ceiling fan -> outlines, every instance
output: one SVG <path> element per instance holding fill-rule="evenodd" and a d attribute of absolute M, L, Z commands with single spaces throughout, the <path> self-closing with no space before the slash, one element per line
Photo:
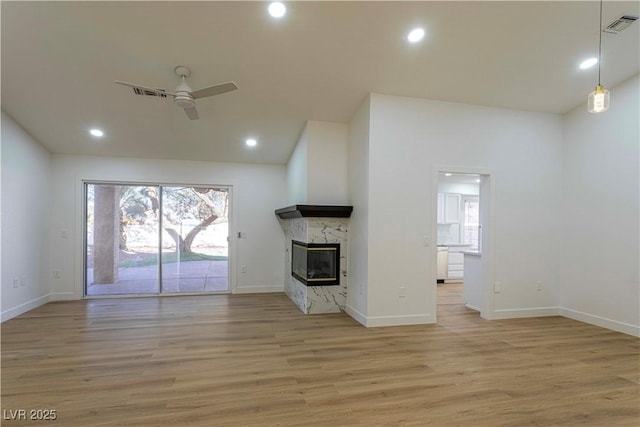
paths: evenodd
<path fill-rule="evenodd" d="M 169 92 L 161 89 L 157 89 L 121 81 L 115 81 L 114 83 L 134 88 L 138 92 L 142 93 L 149 92 L 161 97 L 172 96 L 174 104 L 184 109 L 185 113 L 190 120 L 196 120 L 200 118 L 195 107 L 195 99 L 218 95 L 238 89 L 237 85 L 232 81 L 219 84 L 194 91 L 186 84 L 186 78 L 191 75 L 191 71 L 185 66 L 179 66 L 175 68 L 175 72 L 181 79 L 181 83 L 176 87 L 175 92 Z"/>

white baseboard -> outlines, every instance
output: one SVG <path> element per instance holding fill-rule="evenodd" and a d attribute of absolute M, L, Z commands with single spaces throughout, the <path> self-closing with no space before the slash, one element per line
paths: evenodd
<path fill-rule="evenodd" d="M 481 312 L 480 308 L 477 307 L 469 304 L 465 304 L 466 307 L 475 311 L 480 312 Z"/>
<path fill-rule="evenodd" d="M 50 300 L 53 301 L 63 301 L 74 300 L 78 300 L 81 299 L 75 296 L 74 292 L 52 292 L 50 295 Z"/>
<path fill-rule="evenodd" d="M 494 310 L 491 320 L 517 318 L 555 316 L 557 315 L 612 330 L 637 337 L 640 337 L 640 326 L 626 323 L 562 307 L 540 307 L 538 308 L 516 309 L 510 309 Z"/>
<path fill-rule="evenodd" d="M 367 326 L 367 320 L 366 316 L 348 304 L 345 307 L 345 312 L 355 320 L 364 326 Z"/>
<path fill-rule="evenodd" d="M 50 301 L 50 294 L 45 295 L 4 311 L 0 315 L 0 323 L 6 321 L 38 307 L 45 304 Z"/>
<path fill-rule="evenodd" d="M 493 311 L 493 315 L 491 316 L 491 320 L 503 319 L 516 318 L 539 317 L 552 316 L 556 316 L 560 315 L 558 307 L 537 307 L 533 308 L 511 309 L 497 309 Z"/>
<path fill-rule="evenodd" d="M 407 325 L 430 324 L 434 324 L 434 316 L 430 314 L 414 315 L 384 316 L 366 316 L 348 304 L 345 308 L 345 312 L 357 321 L 366 327 L 402 326 Z"/>
<path fill-rule="evenodd" d="M 237 294 L 260 293 L 280 293 L 284 292 L 284 285 L 278 286 L 247 286 L 237 287 L 233 292 L 233 294 Z"/>
<path fill-rule="evenodd" d="M 559 307 L 559 314 L 568 318 L 601 327 L 637 337 L 640 337 L 640 326 L 626 323 L 574 310 L 562 307 Z"/>
<path fill-rule="evenodd" d="M 409 325 L 430 324 L 434 324 L 435 322 L 434 316 L 430 314 L 420 314 L 418 315 L 410 315 L 388 316 L 372 316 L 367 318 L 367 327 L 399 326 Z"/>

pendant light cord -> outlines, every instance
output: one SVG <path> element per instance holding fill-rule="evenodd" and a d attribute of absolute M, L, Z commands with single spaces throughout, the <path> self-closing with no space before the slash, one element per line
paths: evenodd
<path fill-rule="evenodd" d="M 601 59 L 602 37 L 602 16 L 603 4 L 603 0 L 600 0 L 600 10 L 599 31 L 599 43 L 598 64 L 598 86 L 602 85 L 601 84 L 600 74 L 601 74 Z"/>

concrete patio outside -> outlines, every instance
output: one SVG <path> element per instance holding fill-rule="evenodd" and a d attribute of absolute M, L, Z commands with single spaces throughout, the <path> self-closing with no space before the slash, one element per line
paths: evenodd
<path fill-rule="evenodd" d="M 204 260 L 197 260 L 162 264 L 162 293 L 191 293 L 214 292 L 228 292 L 228 261 Z M 130 294 L 160 294 L 158 279 L 158 265 L 136 267 L 124 267 L 119 269 L 119 279 L 117 283 L 107 284 L 93 284 L 93 268 L 87 268 L 87 296 Z"/>

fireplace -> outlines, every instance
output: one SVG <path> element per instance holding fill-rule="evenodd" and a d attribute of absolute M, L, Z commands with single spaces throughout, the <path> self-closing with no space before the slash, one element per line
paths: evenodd
<path fill-rule="evenodd" d="M 287 272 L 283 290 L 302 312 L 306 314 L 335 313 L 345 310 L 348 284 L 348 273 L 346 269 L 348 262 L 348 228 L 349 218 L 353 210 L 353 206 L 321 205 L 292 205 L 275 211 L 286 237 L 285 270 Z"/>
<path fill-rule="evenodd" d="M 292 240 L 292 251 L 291 274 L 298 280 L 308 286 L 326 286 L 339 285 L 340 257 L 340 244 L 336 243 L 305 243 Z"/>

